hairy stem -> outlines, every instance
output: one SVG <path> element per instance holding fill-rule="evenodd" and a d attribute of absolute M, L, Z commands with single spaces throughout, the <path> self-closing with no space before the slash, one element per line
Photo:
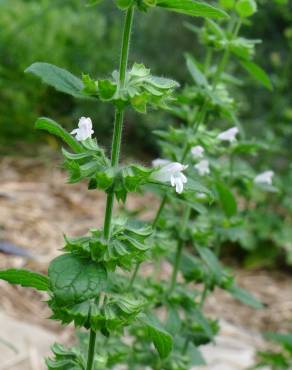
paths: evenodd
<path fill-rule="evenodd" d="M 131 32 L 134 14 L 134 8 L 132 7 L 127 10 L 124 24 L 122 44 L 119 72 L 119 88 L 120 90 L 124 88 L 128 63 L 128 59 L 129 53 Z M 124 110 L 116 108 L 115 117 L 111 156 L 111 164 L 115 169 L 119 163 L 123 123 L 124 117 Z M 108 241 L 110 237 L 112 216 L 114 201 L 114 193 L 113 189 L 107 195 L 106 209 L 104 221 L 104 238 Z M 90 339 L 88 353 L 87 365 L 86 370 L 92 370 L 93 367 L 96 337 L 96 332 L 91 329 L 90 334 Z"/>
<path fill-rule="evenodd" d="M 127 69 L 130 44 L 130 39 L 133 20 L 134 12 L 134 8 L 132 7 L 127 10 L 125 21 L 123 35 L 121 54 L 120 62 L 119 77 L 119 88 L 120 90 L 124 88 Z M 122 133 L 123 124 L 124 116 L 124 110 L 117 108 L 115 114 L 115 119 L 113 137 L 112 144 L 111 165 L 115 168 L 118 166 L 120 154 Z M 107 241 L 110 236 L 111 223 L 114 201 L 114 193 L 112 189 L 108 194 L 107 199 L 106 211 L 104 223 L 104 236 Z"/>
<path fill-rule="evenodd" d="M 93 367 L 94 358 L 95 350 L 96 336 L 96 332 L 92 330 L 90 332 L 90 337 L 88 353 L 87 365 L 86 370 L 91 370 Z"/>

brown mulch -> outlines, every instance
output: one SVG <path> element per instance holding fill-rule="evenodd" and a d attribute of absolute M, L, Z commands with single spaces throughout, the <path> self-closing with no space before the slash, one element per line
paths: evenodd
<path fill-rule="evenodd" d="M 63 244 L 63 234 L 74 236 L 85 234 L 90 228 L 102 225 L 105 204 L 103 194 L 95 191 L 86 191 L 86 184 L 67 185 L 64 173 L 55 164 L 45 164 L 41 160 L 3 158 L 0 162 L 0 239 L 8 241 L 29 251 L 34 256 L 34 260 L 0 254 L 0 269 L 11 267 L 23 267 L 33 269 L 45 273 L 49 261 L 58 254 Z M 237 302 L 224 292 L 219 290 L 207 300 L 206 310 L 209 314 L 220 317 L 240 326 L 260 331 L 271 330 L 292 330 L 292 292 L 291 287 L 292 277 L 284 273 L 261 270 L 257 271 L 244 271 L 238 270 L 236 274 L 240 285 L 252 292 L 266 304 L 266 309 L 255 311 Z M 46 327 L 57 330 L 60 326 L 46 319 L 50 314 L 44 302 L 45 296 L 37 292 L 12 286 L 0 281 L 0 310 L 27 322 L 33 322 Z M 138 208 L 143 210 L 145 218 L 149 217 L 157 206 L 155 198 L 149 197 L 145 203 L 145 198 L 138 196 L 131 196 L 128 201 L 127 206 L 133 210 Z"/>

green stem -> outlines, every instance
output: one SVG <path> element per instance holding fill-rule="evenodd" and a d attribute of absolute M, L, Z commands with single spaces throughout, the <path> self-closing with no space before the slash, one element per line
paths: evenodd
<path fill-rule="evenodd" d="M 185 340 L 185 342 L 182 350 L 182 354 L 185 355 L 187 352 L 189 346 L 190 340 L 189 336 L 187 336 Z"/>
<path fill-rule="evenodd" d="M 207 297 L 208 292 L 209 290 L 206 284 L 205 283 L 204 287 L 201 297 L 199 305 L 200 310 L 201 309 L 203 309 L 204 304 Z"/>
<path fill-rule="evenodd" d="M 181 238 L 178 242 L 177 247 L 175 258 L 173 271 L 172 272 L 171 281 L 168 293 L 170 295 L 173 291 L 176 285 L 177 277 L 178 272 L 181 258 L 183 246 L 184 244 L 182 239 Z"/>
<path fill-rule="evenodd" d="M 119 89 L 123 89 L 125 84 L 130 44 L 131 31 L 133 22 L 134 12 L 134 8 L 132 7 L 127 10 L 124 24 L 122 44 L 119 73 L 119 82 L 120 84 Z M 115 114 L 115 119 L 113 137 L 112 144 L 111 165 L 115 168 L 118 166 L 120 154 L 122 133 L 124 114 L 124 109 L 118 109 L 117 107 Z M 106 209 L 104 223 L 104 239 L 109 240 L 110 236 L 112 215 L 114 202 L 114 193 L 112 189 L 107 196 Z M 94 357 L 96 337 L 96 332 L 91 329 L 90 334 L 90 339 L 88 353 L 87 365 L 86 370 L 92 370 Z"/>
<path fill-rule="evenodd" d="M 130 40 L 133 21 L 134 15 L 134 8 L 132 5 L 127 11 L 126 16 L 123 33 L 123 39 L 121 53 L 119 74 L 120 87 L 123 88 L 125 83 L 126 74 L 127 70 L 129 53 L 130 45 Z"/>
<path fill-rule="evenodd" d="M 89 347 L 88 354 L 87 365 L 86 370 L 92 370 L 93 366 L 94 356 L 95 352 L 96 334 L 96 332 L 92 330 L 90 332 L 90 336 Z"/>
<path fill-rule="evenodd" d="M 235 160 L 234 153 L 231 153 L 230 155 L 229 170 L 230 174 L 229 174 L 230 176 L 229 181 L 230 185 L 232 185 L 234 172 L 234 168 Z"/>
<path fill-rule="evenodd" d="M 152 224 L 152 228 L 154 229 L 156 227 L 157 223 L 158 222 L 165 205 L 167 201 L 167 195 L 165 194 L 161 201 L 160 206 L 157 212 L 154 220 Z"/>
<path fill-rule="evenodd" d="M 175 258 L 173 271 L 172 274 L 171 281 L 168 293 L 170 295 L 173 291 L 176 285 L 177 277 L 178 272 L 181 259 L 182 251 L 184 244 L 184 240 L 180 239 L 178 242 Z M 187 227 L 188 223 L 190 217 L 191 209 L 188 205 L 185 209 L 181 226 L 181 232 L 184 233 Z"/>
<path fill-rule="evenodd" d="M 120 63 L 119 78 L 120 84 L 119 88 L 122 89 L 124 88 L 125 80 L 127 69 L 129 52 L 130 44 L 130 38 L 133 21 L 134 12 L 134 8 L 132 7 L 127 10 L 125 21 L 123 35 L 121 54 Z M 118 166 L 120 154 L 123 123 L 124 117 L 124 110 L 116 108 L 115 117 L 111 156 L 111 163 L 112 167 L 116 168 Z M 105 219 L 104 220 L 104 236 L 107 241 L 110 237 L 111 226 L 111 222 L 113 210 L 114 200 L 114 193 L 112 189 L 108 194 L 107 198 Z"/>
<path fill-rule="evenodd" d="M 135 269 L 132 275 L 129 285 L 128 289 L 130 289 L 133 285 L 138 274 L 140 267 L 140 263 L 137 263 L 135 267 Z"/>

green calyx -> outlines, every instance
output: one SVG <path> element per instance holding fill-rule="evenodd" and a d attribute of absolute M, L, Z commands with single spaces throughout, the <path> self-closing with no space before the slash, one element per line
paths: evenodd
<path fill-rule="evenodd" d="M 129 105 L 137 111 L 141 113 L 146 113 L 147 105 L 150 105 L 156 107 L 166 107 L 168 102 L 171 101 L 173 92 L 179 85 L 176 81 L 151 75 L 149 70 L 142 64 L 135 63 L 131 69 L 126 74 L 124 87 L 120 88 L 119 79 L 119 73 L 114 71 L 111 79 L 94 81 L 88 75 L 84 75 L 83 78 L 84 87 L 83 92 L 89 96 L 96 97 L 103 101 L 112 101 L 120 110 Z"/>

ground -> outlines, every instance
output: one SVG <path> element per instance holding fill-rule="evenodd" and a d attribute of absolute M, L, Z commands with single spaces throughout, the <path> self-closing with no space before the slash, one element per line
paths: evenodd
<path fill-rule="evenodd" d="M 23 267 L 46 273 L 48 263 L 59 251 L 63 244 L 63 234 L 76 236 L 86 233 L 89 228 L 101 225 L 105 206 L 103 194 L 95 191 L 87 192 L 85 184 L 71 185 L 66 184 L 66 178 L 60 167 L 56 167 L 56 161 L 50 164 L 42 160 L 3 158 L 0 163 L 0 240 L 4 240 L 23 248 L 32 256 L 28 257 L 17 257 L 0 253 L 0 268 Z M 253 338 L 263 331 L 292 331 L 292 292 L 291 287 L 292 277 L 279 271 L 263 270 L 245 270 L 235 269 L 238 283 L 259 298 L 266 306 L 264 310 L 255 311 L 235 301 L 225 292 L 218 290 L 208 300 L 206 306 L 207 314 L 223 319 L 223 336 L 220 343 L 226 345 L 226 339 L 230 333 L 238 338 Z M 19 337 L 21 331 L 26 336 L 39 339 L 32 346 L 30 361 L 26 369 L 23 364 L 19 368 L 9 364 L 0 365 L 0 370 L 41 370 L 37 357 L 40 352 L 34 350 L 43 337 L 44 348 L 55 337 L 64 342 L 68 341 L 72 331 L 63 329 L 56 323 L 46 319 L 50 314 L 43 300 L 46 296 L 30 290 L 11 286 L 0 281 L 0 324 L 2 329 L 0 336 L 0 356 L 6 360 L 7 343 L 15 343 L 13 331 L 17 328 Z M 157 202 L 154 198 L 145 200 L 139 196 L 129 197 L 128 204 L 131 209 L 140 208 L 145 218 L 150 217 Z M 255 342 L 250 342 L 251 349 L 255 346 Z M 223 364 L 225 370 L 229 370 L 228 366 Z M 243 367 L 237 367 L 230 370 L 238 370 Z M 216 369 L 210 365 L 208 369 Z M 238 350 L 235 345 L 235 355 Z"/>

